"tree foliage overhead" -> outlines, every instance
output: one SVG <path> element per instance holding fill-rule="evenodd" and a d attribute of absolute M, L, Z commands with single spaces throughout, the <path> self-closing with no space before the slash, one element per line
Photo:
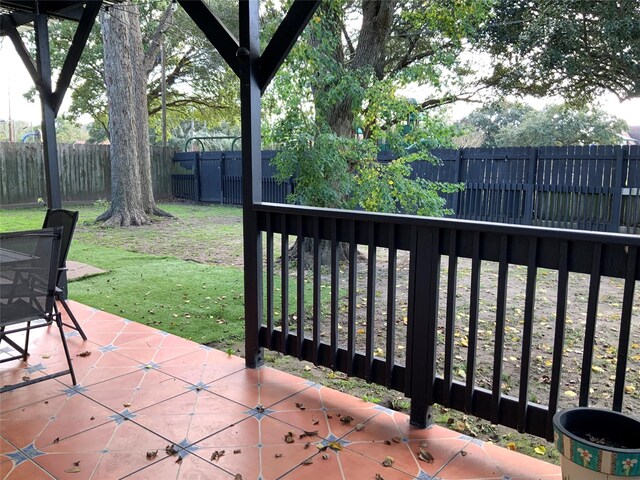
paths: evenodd
<path fill-rule="evenodd" d="M 486 81 L 503 92 L 541 96 L 548 95 L 558 95 L 571 100 L 589 99 L 606 91 L 612 91 L 622 100 L 640 96 L 640 3 L 636 0 L 498 0 L 492 12 L 492 16 L 479 38 L 481 44 L 493 57 L 493 73 Z"/>
<path fill-rule="evenodd" d="M 168 130 L 188 119 L 207 123 L 212 126 L 222 123 L 237 123 L 239 118 L 239 107 L 237 78 L 184 11 L 180 9 L 173 13 L 168 10 L 170 0 L 160 0 L 153 2 L 133 2 L 138 6 L 141 31 L 146 58 L 138 68 L 143 69 L 147 82 L 147 101 L 151 128 L 159 133 L 161 125 L 161 43 L 164 43 L 165 53 L 167 95 L 166 99 Z M 73 79 L 69 115 L 76 117 L 87 114 L 108 133 L 108 111 L 104 75 L 103 46 L 100 22 L 96 22 Z M 59 71 L 74 34 L 76 26 L 71 22 L 51 22 L 51 34 L 60 48 L 52 49 L 52 63 L 55 71 Z M 211 1 L 211 8 L 232 28 L 237 28 L 237 6 L 225 0 Z M 104 14 L 115 13 L 123 6 L 115 4 Z M 100 135 L 96 132 L 91 138 L 99 139 Z"/>

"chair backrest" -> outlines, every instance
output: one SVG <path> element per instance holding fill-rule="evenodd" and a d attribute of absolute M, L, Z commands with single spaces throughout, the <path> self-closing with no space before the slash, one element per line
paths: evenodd
<path fill-rule="evenodd" d="M 43 228 L 63 227 L 60 250 L 59 262 L 57 266 L 58 269 L 65 267 L 67 257 L 79 215 L 79 211 L 71 211 L 63 209 L 48 209 L 43 224 Z M 62 269 L 58 273 L 58 281 L 60 276 L 62 273 Z"/>
<path fill-rule="evenodd" d="M 61 227 L 29 231 L 0 233 L 0 325 L 4 326 L 32 320 L 39 318 L 47 318 L 54 312 L 55 290 L 62 233 Z"/>

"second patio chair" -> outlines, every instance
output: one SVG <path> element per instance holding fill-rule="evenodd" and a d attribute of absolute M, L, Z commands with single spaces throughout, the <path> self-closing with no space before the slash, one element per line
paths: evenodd
<path fill-rule="evenodd" d="M 78 331 L 84 341 L 88 339 L 79 324 L 66 301 L 64 290 L 60 287 L 62 275 L 67 271 L 66 264 L 67 257 L 79 215 L 79 211 L 72 211 L 61 209 L 48 209 L 43 224 L 43 228 L 63 227 L 56 282 L 55 297 L 57 301 L 59 301 L 67 313 L 72 323 L 73 324 L 63 324 Z M 57 313 L 58 308 L 56 303 L 55 308 Z"/>

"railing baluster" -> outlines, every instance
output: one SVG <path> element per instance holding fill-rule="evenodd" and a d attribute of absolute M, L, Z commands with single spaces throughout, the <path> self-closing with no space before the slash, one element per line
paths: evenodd
<path fill-rule="evenodd" d="M 449 247 L 448 270 L 447 293 L 446 316 L 445 341 L 444 378 L 444 394 L 445 400 L 443 404 L 449 407 L 451 399 L 451 389 L 453 378 L 453 361 L 455 342 L 456 307 L 457 275 L 458 258 L 457 251 L 457 235 L 458 231 L 454 229 L 450 232 Z"/>
<path fill-rule="evenodd" d="M 473 409 L 473 402 L 475 386 L 476 372 L 477 339 L 479 306 L 479 296 L 481 264 L 480 252 L 481 236 L 480 232 L 474 232 L 473 243 L 471 282 L 469 318 L 468 345 L 466 375 L 465 402 L 465 410 L 470 413 Z"/>
<path fill-rule="evenodd" d="M 500 238 L 500 252 L 498 276 L 495 335 L 494 358 L 493 372 L 491 418 L 492 423 L 499 423 L 500 415 L 500 406 L 502 395 L 502 387 L 501 389 L 504 345 L 505 319 L 508 276 L 508 236 L 503 234 Z"/>
<path fill-rule="evenodd" d="M 593 247 L 592 265 L 591 269 L 587 311 L 584 345 L 580 389 L 579 406 L 588 406 L 589 401 L 591 372 L 593 357 L 593 350 L 595 337 L 599 292 L 601 281 L 601 267 L 602 247 L 602 243 L 595 243 Z"/>
<path fill-rule="evenodd" d="M 377 252 L 375 238 L 375 223 L 370 221 L 368 232 L 368 258 L 367 281 L 367 296 L 366 319 L 366 363 L 365 378 L 368 382 L 371 380 L 374 351 L 375 327 L 375 310 L 376 270 L 377 266 L 376 257 Z"/>
<path fill-rule="evenodd" d="M 388 268 L 387 295 L 387 302 L 386 355 L 386 386 L 391 388 L 391 385 L 395 363 L 395 330 L 396 308 L 397 258 L 395 225 L 389 224 L 389 231 Z"/>
<path fill-rule="evenodd" d="M 356 223 L 353 221 L 349 223 L 349 263 L 348 294 L 348 344 L 347 348 L 348 354 L 348 359 L 347 374 L 352 375 L 354 371 L 355 346 L 356 328 L 356 308 L 357 286 L 357 255 L 356 232 Z"/>
<path fill-rule="evenodd" d="M 546 436 L 547 440 L 553 440 L 553 428 L 552 419 L 557 410 L 559 398 L 564 346 L 567 304 L 569 273 L 568 266 L 568 253 L 569 245 L 567 241 L 562 241 L 559 248 L 558 265 L 558 280 L 554 340 L 551 381 L 548 412 L 547 419 L 547 432 Z"/>
<path fill-rule="evenodd" d="M 525 300 L 524 323 L 522 337 L 522 350 L 520 366 L 520 379 L 517 429 L 521 432 L 525 432 L 527 418 L 528 406 L 529 375 L 532 341 L 534 314 L 536 289 L 537 271 L 537 238 L 531 237 L 529 240 L 529 247 L 527 265 L 527 274 Z"/>
<path fill-rule="evenodd" d="M 267 216 L 266 231 L 266 291 L 267 327 L 269 335 L 268 336 L 268 341 L 270 348 L 273 348 L 274 318 L 274 235 L 272 227 L 272 215 L 268 214 Z"/>
<path fill-rule="evenodd" d="M 637 257 L 638 249 L 630 247 L 627 256 L 627 262 L 620 329 L 616 371 L 616 376 L 613 400 L 613 409 L 617 411 L 622 410 L 629 346 L 629 342 L 631 337 L 631 323 L 633 306 L 636 271 Z"/>
<path fill-rule="evenodd" d="M 299 216 L 297 220 L 297 306 L 297 333 L 296 337 L 297 343 L 297 355 L 299 359 L 303 359 L 303 344 L 305 335 L 304 331 L 305 303 L 305 244 L 305 239 L 303 235 L 303 217 Z"/>
<path fill-rule="evenodd" d="M 281 303 L 282 325 L 282 338 L 280 348 L 280 352 L 284 354 L 287 352 L 286 348 L 289 331 L 289 239 L 287 231 L 287 214 L 281 214 L 282 223 L 281 244 Z"/>
<path fill-rule="evenodd" d="M 339 263 L 338 250 L 339 244 L 337 240 L 337 220 L 334 218 L 331 223 L 331 301 L 330 299 L 331 332 L 330 347 L 331 365 L 335 370 L 337 363 L 337 355 L 339 343 L 338 338 L 339 312 Z"/>
<path fill-rule="evenodd" d="M 320 345 L 321 315 L 321 252 L 320 227 L 320 222 L 318 217 L 314 217 L 313 260 L 313 341 L 313 363 L 317 365 L 318 359 L 318 353 Z"/>

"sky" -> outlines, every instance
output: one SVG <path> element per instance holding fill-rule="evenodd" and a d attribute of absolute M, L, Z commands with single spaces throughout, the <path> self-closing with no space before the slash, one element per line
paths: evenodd
<path fill-rule="evenodd" d="M 8 120 L 10 115 L 13 120 L 22 120 L 36 125 L 40 123 L 41 114 L 39 102 L 30 103 L 23 96 L 32 86 L 32 80 L 15 51 L 13 46 L 7 37 L 0 37 L 0 120 Z M 613 93 L 602 97 L 600 102 L 604 110 L 611 114 L 623 119 L 630 125 L 640 125 L 640 97 L 620 103 Z M 453 107 L 450 113 L 452 119 L 457 120 L 465 116 L 478 106 L 477 104 L 466 104 L 462 103 Z M 535 108 L 541 108 L 546 104 L 552 102 L 559 103 L 560 99 L 551 99 L 543 100 L 525 97 L 524 101 L 531 104 Z M 61 109 L 61 114 L 67 111 L 70 101 L 70 92 L 68 91 Z M 90 120 L 88 116 L 80 119 L 81 123 L 88 123 Z"/>

